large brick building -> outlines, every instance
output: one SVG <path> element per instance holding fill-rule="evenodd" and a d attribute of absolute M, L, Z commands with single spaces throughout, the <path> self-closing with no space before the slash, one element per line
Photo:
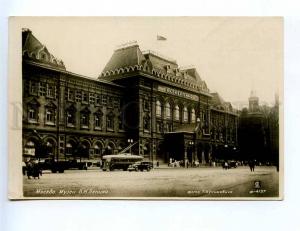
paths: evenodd
<path fill-rule="evenodd" d="M 116 153 L 133 143 L 131 151 L 136 154 L 143 155 L 146 160 L 168 162 L 170 158 L 181 160 L 198 161 L 205 163 L 217 158 L 226 158 L 226 154 L 234 152 L 237 146 L 237 130 L 238 118 L 230 103 L 226 102 L 216 93 L 210 93 L 209 89 L 194 67 L 180 68 L 176 61 L 151 51 L 142 52 L 136 43 L 128 44 L 116 50 L 97 79 L 90 78 L 67 71 L 62 61 L 54 57 L 42 43 L 34 36 L 30 30 L 26 29 L 22 32 L 23 62 L 23 144 L 24 156 L 33 155 L 39 158 L 71 159 L 76 158 L 100 159 L 102 155 Z"/>

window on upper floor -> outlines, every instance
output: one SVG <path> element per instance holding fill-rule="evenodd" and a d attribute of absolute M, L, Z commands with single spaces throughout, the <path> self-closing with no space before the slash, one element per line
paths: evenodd
<path fill-rule="evenodd" d="M 75 127 L 76 121 L 76 108 L 73 106 L 69 107 L 66 111 L 66 119 L 67 127 Z"/>
<path fill-rule="evenodd" d="M 98 113 L 97 112 L 94 116 L 95 124 L 95 129 L 102 129 L 102 122 L 103 118 L 102 114 Z"/>
<path fill-rule="evenodd" d="M 162 115 L 162 106 L 160 101 L 158 99 L 156 102 L 156 117 L 161 117 Z"/>
<path fill-rule="evenodd" d="M 93 93 L 89 93 L 89 102 L 90 104 L 94 104 L 95 102 L 95 94 Z"/>
<path fill-rule="evenodd" d="M 38 120 L 38 109 L 36 108 L 30 107 L 28 110 L 28 118 L 29 122 L 37 122 Z"/>
<path fill-rule="evenodd" d="M 150 116 L 149 115 L 145 115 L 144 118 L 143 124 L 144 122 L 143 127 L 144 125 L 144 130 L 145 130 L 149 131 L 150 129 Z"/>
<path fill-rule="evenodd" d="M 46 121 L 45 121 L 47 125 L 55 125 L 55 114 L 56 110 L 55 109 L 51 109 L 50 108 L 46 109 Z"/>
<path fill-rule="evenodd" d="M 97 105 L 101 105 L 102 103 L 101 95 L 97 94 L 95 94 L 95 104 Z"/>
<path fill-rule="evenodd" d="M 183 120 L 184 122 L 188 122 L 188 111 L 187 107 L 184 107 L 183 114 Z"/>
<path fill-rule="evenodd" d="M 105 105 L 107 104 L 107 96 L 106 95 L 102 95 L 102 104 Z"/>
<path fill-rule="evenodd" d="M 29 93 L 32 95 L 37 95 L 38 93 L 38 83 L 33 81 L 30 81 L 29 84 Z"/>
<path fill-rule="evenodd" d="M 82 92 L 80 90 L 76 90 L 75 101 L 77 102 L 81 102 L 82 100 Z"/>
<path fill-rule="evenodd" d="M 106 123 L 107 129 L 112 130 L 114 130 L 114 116 L 112 114 L 108 114 L 106 119 Z"/>
<path fill-rule="evenodd" d="M 71 127 L 75 126 L 75 112 L 73 112 L 69 111 L 68 113 L 67 111 L 67 126 L 71 126 Z"/>
<path fill-rule="evenodd" d="M 175 120 L 179 121 L 180 119 L 180 110 L 178 105 L 176 105 L 174 109 L 175 119 Z"/>
<path fill-rule="evenodd" d="M 82 102 L 84 103 L 88 103 L 88 93 L 86 92 L 82 92 Z"/>
<path fill-rule="evenodd" d="M 51 84 L 47 84 L 47 92 L 46 96 L 50 98 L 54 98 L 55 96 L 55 86 Z"/>
<path fill-rule="evenodd" d="M 81 123 L 81 128 L 88 128 L 89 126 L 89 114 L 85 113 L 83 113 L 82 112 L 80 121 Z"/>
<path fill-rule="evenodd" d="M 39 85 L 39 95 L 41 96 L 45 96 L 46 94 L 46 83 L 42 82 L 40 82 Z"/>
<path fill-rule="evenodd" d="M 195 123 L 196 121 L 195 109 L 193 108 L 191 111 L 191 123 Z"/>
<path fill-rule="evenodd" d="M 67 93 L 67 97 L 68 101 L 72 101 L 70 102 L 74 101 L 75 95 L 74 94 L 74 90 L 72 89 L 68 89 Z"/>
<path fill-rule="evenodd" d="M 171 117 L 171 111 L 170 104 L 167 102 L 165 106 L 165 117 L 168 119 L 172 118 Z"/>

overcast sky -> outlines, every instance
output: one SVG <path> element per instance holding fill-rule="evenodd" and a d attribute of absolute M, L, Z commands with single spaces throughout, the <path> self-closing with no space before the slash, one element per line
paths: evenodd
<path fill-rule="evenodd" d="M 48 49 L 54 56 L 63 60 L 67 70 L 91 77 L 97 78 L 118 45 L 131 41 L 136 40 L 140 46 L 141 50 L 154 50 L 177 61 L 179 66 L 194 65 L 203 80 L 205 80 L 211 92 L 217 91 L 227 101 L 235 102 L 240 101 L 247 102 L 251 89 L 255 90 L 261 101 L 273 103 L 275 92 L 279 90 L 283 74 L 283 45 L 282 22 L 280 18 L 250 18 L 204 17 L 194 18 L 190 17 L 170 18 L 86 18 L 23 18 L 20 26 L 31 29 L 33 33 Z M 156 41 L 157 34 L 166 37 L 167 41 Z"/>

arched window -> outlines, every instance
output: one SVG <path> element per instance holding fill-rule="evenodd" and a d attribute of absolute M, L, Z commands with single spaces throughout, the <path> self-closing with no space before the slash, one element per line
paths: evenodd
<path fill-rule="evenodd" d="M 176 104 L 174 112 L 175 114 L 175 120 L 179 120 L 180 118 L 179 113 L 180 115 L 179 110 L 179 106 L 177 105 Z"/>
<path fill-rule="evenodd" d="M 102 153 L 102 147 L 101 143 L 97 142 L 94 146 L 94 154 L 100 156 Z"/>
<path fill-rule="evenodd" d="M 161 117 L 162 115 L 162 108 L 161 103 L 158 99 L 156 102 L 156 115 L 157 117 Z"/>
<path fill-rule="evenodd" d="M 73 147 L 72 143 L 68 142 L 66 145 L 66 155 L 72 155 L 73 153 Z"/>
<path fill-rule="evenodd" d="M 170 104 L 167 102 L 165 106 L 165 115 L 167 119 L 171 118 L 171 113 Z"/>
<path fill-rule="evenodd" d="M 184 122 L 188 122 L 188 112 L 187 107 L 184 107 L 183 116 L 183 120 Z"/>
<path fill-rule="evenodd" d="M 191 123 L 195 123 L 196 121 L 195 113 L 195 109 L 192 109 L 191 112 Z"/>

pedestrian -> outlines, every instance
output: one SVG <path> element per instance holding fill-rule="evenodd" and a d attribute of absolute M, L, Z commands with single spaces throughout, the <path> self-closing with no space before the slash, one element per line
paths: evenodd
<path fill-rule="evenodd" d="M 42 175 L 41 170 L 37 161 L 33 163 L 32 168 L 32 175 L 35 180 L 36 176 L 39 180 L 40 175 Z"/>
<path fill-rule="evenodd" d="M 229 162 L 225 161 L 224 166 L 225 170 L 228 170 L 229 166 L 228 167 L 228 163 Z"/>
<path fill-rule="evenodd" d="M 28 179 L 31 179 L 33 169 L 33 165 L 32 160 L 29 160 L 26 164 L 27 175 Z"/>
<path fill-rule="evenodd" d="M 251 160 L 250 160 L 248 164 L 249 164 L 250 170 L 252 172 L 254 172 L 255 166 L 255 162 Z"/>
<path fill-rule="evenodd" d="M 159 167 L 159 161 L 157 161 L 157 167 Z"/>
<path fill-rule="evenodd" d="M 22 172 L 25 177 L 26 174 L 26 164 L 23 160 L 22 165 Z"/>

